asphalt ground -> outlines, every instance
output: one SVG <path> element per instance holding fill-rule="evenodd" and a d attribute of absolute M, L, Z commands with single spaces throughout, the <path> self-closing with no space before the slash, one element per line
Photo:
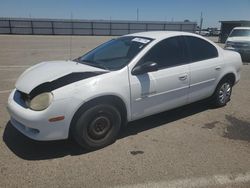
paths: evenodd
<path fill-rule="evenodd" d="M 68 59 L 79 56 L 101 43 L 107 40 L 111 37 L 55 36 L 16 36 L 0 35 L 0 134 L 1 138 L 0 145 L 0 187 L 114 187 L 246 187 L 250 187 L 250 65 L 243 65 L 241 81 L 234 87 L 231 101 L 223 108 L 214 109 L 205 101 L 200 102 L 142 119 L 128 124 L 127 128 L 123 130 L 118 140 L 113 144 L 100 150 L 92 152 L 87 152 L 78 147 L 74 142 L 68 141 L 38 142 L 30 140 L 13 128 L 9 122 L 9 116 L 6 110 L 7 100 L 10 91 L 13 87 L 18 76 L 27 68 L 42 61 L 64 59 Z"/>

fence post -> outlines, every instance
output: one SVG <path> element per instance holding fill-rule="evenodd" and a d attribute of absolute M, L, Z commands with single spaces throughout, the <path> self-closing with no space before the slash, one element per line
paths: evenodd
<path fill-rule="evenodd" d="M 110 20 L 110 32 L 109 33 L 111 37 L 112 34 L 112 24 Z"/>
<path fill-rule="evenodd" d="M 34 34 L 33 21 L 31 19 L 31 30 L 33 36 Z"/>
<path fill-rule="evenodd" d="M 7 20 L 9 21 L 9 24 L 10 34 L 12 34 L 12 31 L 11 20 Z"/>
<path fill-rule="evenodd" d="M 54 25 L 53 21 L 51 21 L 52 31 L 52 35 L 55 35 L 54 29 Z"/>
<path fill-rule="evenodd" d="M 93 37 L 94 34 L 93 21 L 91 21 L 91 33 Z"/>

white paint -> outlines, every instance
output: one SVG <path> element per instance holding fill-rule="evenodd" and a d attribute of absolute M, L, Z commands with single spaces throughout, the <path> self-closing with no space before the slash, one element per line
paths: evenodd
<path fill-rule="evenodd" d="M 31 66 L 33 65 L 0 65 L 0 68 L 26 68 Z"/>
<path fill-rule="evenodd" d="M 10 71 L 18 69 L 25 69 L 33 65 L 0 65 L 0 71 Z"/>
<path fill-rule="evenodd" d="M 2 90 L 1 92 L 0 90 L 0 94 L 9 93 L 13 90 Z"/>
<path fill-rule="evenodd" d="M 1 69 L 0 67 L 0 71 L 14 71 L 22 69 L 26 70 L 25 69 L 27 68 L 7 68 Z"/>
<path fill-rule="evenodd" d="M 139 184 L 130 185 L 118 186 L 115 187 L 119 188 L 142 188 L 146 187 L 155 188 L 189 188 L 217 186 L 227 186 L 232 185 L 236 186 L 237 185 L 246 183 L 250 183 L 250 173 L 244 173 L 246 174 L 228 175 L 218 175 L 203 177 L 198 178 L 180 179 L 169 181 L 151 182 Z"/>
<path fill-rule="evenodd" d="M 2 81 L 8 82 L 12 82 L 17 80 L 17 78 L 10 78 L 8 79 L 3 79 Z"/>

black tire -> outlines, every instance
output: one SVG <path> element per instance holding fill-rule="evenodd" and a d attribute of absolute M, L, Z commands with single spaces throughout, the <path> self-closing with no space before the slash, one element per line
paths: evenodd
<path fill-rule="evenodd" d="M 71 128 L 71 132 L 72 136 L 77 143 L 84 148 L 88 150 L 94 150 L 102 148 L 114 142 L 118 136 L 121 126 L 121 116 L 119 111 L 114 106 L 107 104 L 99 104 L 89 108 L 83 112 L 77 112 L 80 113 L 75 116 L 76 118 Z"/>
<path fill-rule="evenodd" d="M 217 86 L 215 91 L 213 97 L 212 97 L 214 105 L 217 107 L 221 107 L 226 105 L 230 100 L 231 95 L 232 91 L 232 88 L 233 84 L 231 80 L 229 79 L 224 79 L 222 80 L 221 80 Z"/>

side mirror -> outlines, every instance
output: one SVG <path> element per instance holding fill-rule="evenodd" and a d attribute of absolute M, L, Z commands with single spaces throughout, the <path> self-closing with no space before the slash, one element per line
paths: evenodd
<path fill-rule="evenodd" d="M 132 73 L 132 75 L 138 75 L 143 74 L 149 72 L 153 72 L 158 70 L 158 64 L 156 62 L 148 61 L 150 62 L 146 62 L 141 65 L 139 65 L 133 68 Z"/>

